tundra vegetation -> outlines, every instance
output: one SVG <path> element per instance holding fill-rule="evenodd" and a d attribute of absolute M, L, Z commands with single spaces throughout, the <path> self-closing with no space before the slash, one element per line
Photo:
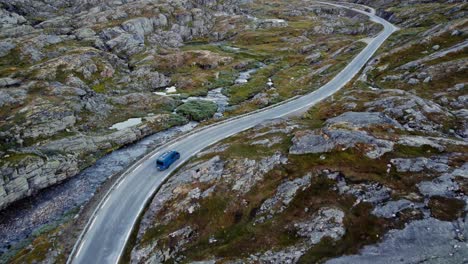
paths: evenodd
<path fill-rule="evenodd" d="M 467 131 L 466 64 L 467 4 L 462 1 L 365 1 L 355 1 L 377 8 L 377 13 L 399 27 L 358 76 L 340 92 L 298 116 L 265 123 L 210 147 L 179 169 L 154 197 L 141 219 L 126 250 L 123 262 L 142 263 L 189 263 L 193 261 L 264 263 L 361 263 L 363 259 L 411 263 L 428 259 L 466 262 L 467 214 Z M 0 170 L 0 208 L 75 175 L 107 153 L 151 134 L 193 120 L 211 124 L 217 105 L 201 100 L 182 101 L 190 96 L 205 97 L 210 90 L 221 88 L 230 101 L 223 118 L 249 112 L 314 90 L 333 78 L 366 44 L 359 40 L 375 35 L 381 28 L 361 14 L 308 1 L 139 1 L 126 3 L 77 1 L 72 4 L 57 2 L 0 0 L 0 14 L 8 19 L 0 22 Z M 62 218 L 51 222 L 3 252 L 0 261 L 14 263 L 65 262 L 84 218 L 75 216 L 80 209 L 76 208 Z M 120 131 L 111 130 L 109 126 L 135 117 L 143 118 L 143 123 Z M 177 93 L 165 95 L 157 94 L 172 86 L 176 87 Z M 243 81 L 238 81 L 248 70 L 255 70 Z"/>

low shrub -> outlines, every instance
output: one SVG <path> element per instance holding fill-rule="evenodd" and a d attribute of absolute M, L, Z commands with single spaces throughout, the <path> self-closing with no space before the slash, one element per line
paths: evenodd
<path fill-rule="evenodd" d="M 215 114 L 217 110 L 217 106 L 214 102 L 203 100 L 193 100 L 185 103 L 178 107 L 176 110 L 177 113 L 182 115 L 191 120 L 196 121 L 202 121 L 211 118 Z"/>

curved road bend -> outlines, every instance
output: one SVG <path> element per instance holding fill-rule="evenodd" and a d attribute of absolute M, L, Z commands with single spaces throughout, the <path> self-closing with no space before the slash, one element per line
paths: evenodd
<path fill-rule="evenodd" d="M 314 105 L 338 91 L 356 75 L 383 43 L 397 28 L 385 20 L 370 13 L 357 9 L 331 4 L 335 6 L 347 8 L 368 15 L 371 20 L 384 26 L 383 31 L 376 37 L 338 74 L 330 82 L 313 92 L 296 99 L 269 109 L 216 125 L 207 128 L 183 138 L 169 145 L 162 146 L 157 152 L 148 157 L 135 168 L 127 173 L 124 177 L 110 192 L 104 199 L 87 226 L 82 236 L 78 241 L 68 261 L 73 264 L 108 263 L 117 263 L 123 253 L 126 243 L 139 216 L 152 195 L 172 173 L 176 168 L 185 162 L 191 157 L 205 148 L 223 139 L 252 127 L 266 120 L 282 117 L 305 109 Z M 162 152 L 175 149 L 181 153 L 181 159 L 167 170 L 162 172 L 156 170 L 155 161 Z"/>

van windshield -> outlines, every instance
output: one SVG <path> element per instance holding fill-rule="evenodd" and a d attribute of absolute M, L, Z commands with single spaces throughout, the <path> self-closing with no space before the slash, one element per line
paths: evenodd
<path fill-rule="evenodd" d="M 164 164 L 162 161 L 158 160 L 157 163 L 157 165 L 163 166 Z"/>

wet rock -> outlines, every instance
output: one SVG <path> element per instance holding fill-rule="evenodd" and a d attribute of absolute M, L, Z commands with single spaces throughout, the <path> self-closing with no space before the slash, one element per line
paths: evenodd
<path fill-rule="evenodd" d="M 195 233 L 190 226 L 188 226 L 181 229 L 177 230 L 172 233 L 168 235 L 167 239 L 176 242 L 168 249 L 160 246 L 157 241 L 153 243 L 149 246 L 136 249 L 132 250 L 131 255 L 131 263 L 140 263 L 144 262 L 155 263 L 161 263 L 169 260 L 173 258 L 178 252 L 182 251 L 184 246 L 190 242 L 191 238 Z"/>

